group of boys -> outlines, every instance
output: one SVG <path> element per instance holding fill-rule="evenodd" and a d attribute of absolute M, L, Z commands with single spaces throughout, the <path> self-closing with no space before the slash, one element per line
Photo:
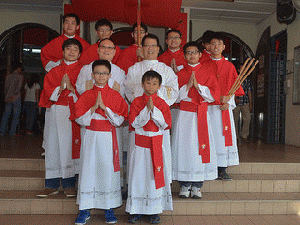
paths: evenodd
<path fill-rule="evenodd" d="M 160 222 L 159 214 L 166 210 L 172 210 L 171 184 L 173 179 L 180 182 L 180 198 L 202 198 L 201 189 L 204 180 L 232 180 L 226 172 L 227 166 L 239 164 L 232 110 L 235 106 L 234 97 L 227 95 L 237 76 L 234 66 L 221 55 L 225 47 L 224 41 L 218 33 L 210 32 L 203 35 L 208 57 L 201 58 L 204 46 L 192 41 L 181 48 L 181 33 L 177 30 L 169 30 L 166 35 L 167 51 L 158 57 L 159 49 L 159 39 L 155 35 L 147 33 L 147 26 L 141 25 L 142 47 L 137 46 L 137 25 L 133 26 L 132 33 L 135 44 L 121 51 L 109 38 L 113 31 L 111 23 L 105 19 L 98 21 L 95 27 L 99 40 L 96 44 L 90 46 L 75 33 L 79 28 L 79 20 L 75 14 L 66 14 L 63 21 L 64 34 L 48 43 L 42 50 L 41 57 L 47 73 L 44 80 L 44 86 L 39 105 L 46 108 L 43 148 L 45 149 L 45 163 L 46 169 L 45 190 L 37 195 L 41 197 L 57 194 L 61 185 L 67 197 L 76 197 L 80 212 L 74 224 L 85 224 L 90 217 L 90 209 L 104 209 L 106 223 L 116 223 L 117 219 L 113 209 L 122 206 L 121 183 L 120 177 L 122 148 L 128 148 L 128 194 L 125 211 L 129 214 L 129 223 L 137 223 L 145 215 L 150 215 L 150 223 L 155 224 Z M 241 87 L 235 94 L 244 95 Z M 76 190 L 76 174 L 79 174 L 78 185 Z M 172 126 L 172 139 L 169 133 Z M 138 62 L 138 56 L 143 60 Z"/>

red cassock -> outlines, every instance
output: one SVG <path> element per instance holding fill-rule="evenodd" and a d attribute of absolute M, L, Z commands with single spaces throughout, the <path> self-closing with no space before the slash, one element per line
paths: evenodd
<path fill-rule="evenodd" d="M 96 60 L 99 60 L 98 47 L 98 42 L 88 47 L 82 54 L 80 58 L 81 63 L 84 65 L 90 64 L 92 62 Z M 115 55 L 112 61 L 112 63 L 116 65 L 116 64 L 118 60 L 122 50 L 121 50 L 119 46 L 115 46 L 116 50 Z"/>
<path fill-rule="evenodd" d="M 195 112 L 197 113 L 198 127 L 199 154 L 202 156 L 202 163 L 210 163 L 210 151 L 208 130 L 207 117 L 207 112 L 208 102 L 203 102 L 205 101 L 193 85 L 189 90 L 188 97 L 192 99 L 192 102 L 180 101 L 180 110 Z M 195 77 L 197 81 L 200 85 L 208 87 L 213 98 L 218 102 L 220 95 L 220 91 L 215 74 L 216 74 L 215 67 L 211 67 L 210 64 L 204 63 L 205 64 L 200 64 L 194 67 L 187 66 L 177 73 L 178 78 L 179 88 L 180 88 L 188 83 L 193 71 L 195 72 Z"/>
<path fill-rule="evenodd" d="M 119 57 L 117 64 L 120 68 L 124 70 L 126 74 L 127 74 L 129 67 L 133 66 L 138 61 L 136 52 L 138 48 L 138 46 L 134 44 L 130 46 L 123 50 L 122 51 Z"/>
<path fill-rule="evenodd" d="M 73 120 L 75 119 L 74 114 L 74 109 L 75 105 L 73 97 L 69 97 L 70 91 L 66 89 L 62 91 L 62 92 L 56 102 L 50 101 L 50 98 L 54 90 L 61 85 L 61 81 L 64 75 L 67 74 L 74 88 L 76 87 L 75 84 L 79 73 L 82 67 L 82 65 L 78 61 L 74 63 L 69 65 L 68 65 L 63 62 L 59 66 L 55 67 L 47 73 L 44 79 L 44 84 L 39 103 L 39 106 L 46 108 L 50 108 L 53 104 L 60 105 L 69 106 L 70 110 L 70 119 L 72 122 L 72 158 L 79 158 L 80 152 L 80 126 Z M 76 97 L 79 97 L 79 93 L 75 90 Z"/>
<path fill-rule="evenodd" d="M 187 62 L 184 57 L 184 53 L 181 47 L 179 51 L 173 52 L 169 49 L 168 49 L 162 54 L 158 57 L 158 61 L 162 62 L 169 66 L 171 66 L 171 62 L 173 59 L 174 58 L 176 62 L 177 67 L 183 65 L 183 66 L 187 65 Z"/>
<path fill-rule="evenodd" d="M 46 45 L 41 49 L 41 58 L 43 66 L 45 67 L 49 62 L 50 61 L 56 62 L 62 59 L 63 57 L 63 52 L 62 45 L 64 41 L 68 39 L 68 37 L 64 35 L 60 35 L 60 36 L 52 40 Z M 76 34 L 74 38 L 78 40 L 79 40 L 82 45 L 83 49 L 83 53 L 90 45 L 90 44 Z"/>
<path fill-rule="evenodd" d="M 120 116 L 123 116 L 126 121 L 128 114 L 128 105 L 120 94 L 116 91 L 112 89 L 106 84 L 104 88 L 101 88 L 94 85 L 92 89 L 84 92 L 77 101 L 75 105 L 75 117 L 77 118 L 83 116 L 87 112 L 95 105 L 99 91 L 101 94 L 102 100 L 105 106 L 111 109 L 112 111 Z M 115 172 L 120 171 L 119 154 L 119 150 L 116 132 L 116 128 L 107 120 L 98 120 L 92 119 L 90 126 L 87 126 L 86 129 L 97 131 L 104 131 L 112 133 L 113 161 L 114 169 Z M 107 118 L 105 113 L 101 108 L 97 108 L 95 112 L 101 115 L 105 118 Z"/>
<path fill-rule="evenodd" d="M 217 67 L 217 78 L 220 89 L 220 95 L 223 96 L 228 96 L 228 93 L 233 85 L 238 76 L 235 66 L 230 62 L 223 57 L 222 58 L 221 60 L 211 60 L 214 62 Z M 229 111 L 227 110 L 223 110 L 222 113 L 223 130 L 223 134 L 225 137 L 225 146 L 232 146 L 232 138 L 231 125 Z M 243 90 L 241 84 L 239 88 L 235 93 L 235 96 L 242 96 L 245 94 Z M 211 103 L 214 104 L 219 104 L 217 103 Z"/>
<path fill-rule="evenodd" d="M 156 187 L 158 189 L 165 186 L 163 168 L 163 162 L 162 143 L 163 139 L 162 135 L 152 136 L 154 137 L 145 136 L 136 134 L 135 139 L 135 145 L 146 148 L 150 148 L 154 175 Z M 131 124 L 133 123 L 135 119 L 146 106 L 149 99 L 151 96 L 153 101 L 153 105 L 161 111 L 164 117 L 164 119 L 168 126 L 166 129 L 170 129 L 171 127 L 172 121 L 170 109 L 169 107 L 163 99 L 157 96 L 157 93 L 150 96 L 148 96 L 144 93 L 143 95 L 134 99 L 130 107 L 129 120 L 129 130 L 133 131 L 134 129 Z M 143 130 L 146 131 L 158 132 L 159 128 L 151 118 L 143 128 Z"/>
<path fill-rule="evenodd" d="M 211 57 L 210 53 L 209 53 L 205 50 L 203 50 L 201 57 L 199 61 L 200 63 L 204 63 L 209 60 L 211 60 L 210 55 Z"/>

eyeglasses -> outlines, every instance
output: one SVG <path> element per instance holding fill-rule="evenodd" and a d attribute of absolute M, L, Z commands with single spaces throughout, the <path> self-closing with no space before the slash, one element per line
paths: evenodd
<path fill-rule="evenodd" d="M 101 33 L 107 32 L 110 32 L 112 30 L 110 29 L 98 29 L 100 30 L 96 30 Z"/>
<path fill-rule="evenodd" d="M 115 49 L 115 47 L 108 46 L 100 45 L 99 48 L 104 50 L 107 49 L 111 51 Z"/>
<path fill-rule="evenodd" d="M 143 45 L 143 47 L 149 48 L 150 47 L 157 47 L 159 45 Z"/>
<path fill-rule="evenodd" d="M 93 72 L 94 75 L 98 75 L 102 76 L 103 74 L 103 76 L 111 74 L 108 72 Z"/>
<path fill-rule="evenodd" d="M 180 36 L 176 36 L 178 37 L 168 37 L 168 39 L 173 40 L 177 40 L 181 39 Z"/>
<path fill-rule="evenodd" d="M 188 51 L 186 52 L 185 53 L 185 54 L 190 55 L 195 55 L 199 53 L 199 51 Z"/>

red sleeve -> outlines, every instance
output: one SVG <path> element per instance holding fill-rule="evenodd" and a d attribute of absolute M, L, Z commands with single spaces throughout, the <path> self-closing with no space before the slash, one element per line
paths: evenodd
<path fill-rule="evenodd" d="M 97 51 L 98 49 L 98 43 L 94 44 L 89 47 L 84 51 L 83 52 L 79 60 L 80 60 L 80 62 L 84 65 L 90 64 L 92 62 L 99 59 L 99 56 Z"/>
<path fill-rule="evenodd" d="M 124 70 L 127 75 L 128 71 L 129 67 L 133 66 L 137 61 L 137 57 L 136 52 L 137 47 L 133 46 L 131 46 L 123 50 L 122 51 L 119 57 L 117 64 L 120 68 Z"/>
<path fill-rule="evenodd" d="M 45 69 L 45 67 L 49 62 L 50 61 L 56 62 L 62 59 L 63 58 L 63 54 L 62 45 L 65 39 L 66 40 L 67 38 L 68 37 L 64 38 L 62 35 L 52 40 L 41 49 L 41 60 L 44 67 Z"/>
<path fill-rule="evenodd" d="M 85 92 L 84 92 L 79 98 L 75 104 L 75 118 L 77 118 L 85 114 L 91 107 L 95 105 L 98 93 L 90 90 L 89 90 Z"/>
<path fill-rule="evenodd" d="M 171 129 L 172 123 L 172 118 L 170 108 L 163 99 L 160 98 L 159 104 L 157 104 L 158 109 L 161 111 L 164 117 L 165 121 L 168 125 L 169 126 L 165 129 Z"/>

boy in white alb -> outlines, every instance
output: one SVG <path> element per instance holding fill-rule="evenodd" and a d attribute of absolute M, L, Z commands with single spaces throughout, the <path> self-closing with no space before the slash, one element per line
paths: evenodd
<path fill-rule="evenodd" d="M 122 202 L 120 180 L 120 173 L 119 152 L 116 131 L 116 127 L 121 125 L 127 117 L 128 113 L 128 107 L 126 102 L 118 92 L 110 88 L 107 83 L 111 75 L 111 64 L 106 60 L 95 60 L 92 66 L 93 76 L 95 84 L 91 90 L 88 90 L 81 95 L 75 106 L 75 110 L 76 122 L 85 127 L 85 131 L 82 139 L 81 156 L 81 167 L 79 176 L 77 204 L 79 204 L 80 212 L 74 224 L 85 224 L 91 215 L 88 209 L 96 208 L 105 210 L 106 223 L 116 223 L 117 220 L 112 209 L 121 206 Z"/>
<path fill-rule="evenodd" d="M 142 215 L 150 215 L 151 223 L 155 224 L 160 222 L 159 214 L 166 210 L 172 210 L 172 200 L 169 176 L 167 175 L 165 166 L 166 162 L 166 156 L 163 150 L 163 134 L 165 129 L 170 129 L 171 125 L 171 115 L 169 107 L 162 98 L 158 97 L 157 92 L 162 84 L 162 77 L 156 71 L 147 71 L 142 78 L 142 86 L 144 90 L 144 94 L 134 99 L 130 107 L 129 119 L 130 129 L 135 131 L 135 146 L 131 151 L 129 157 L 128 196 L 126 206 L 126 212 L 130 213 L 129 222 L 134 224 L 140 219 Z"/>

